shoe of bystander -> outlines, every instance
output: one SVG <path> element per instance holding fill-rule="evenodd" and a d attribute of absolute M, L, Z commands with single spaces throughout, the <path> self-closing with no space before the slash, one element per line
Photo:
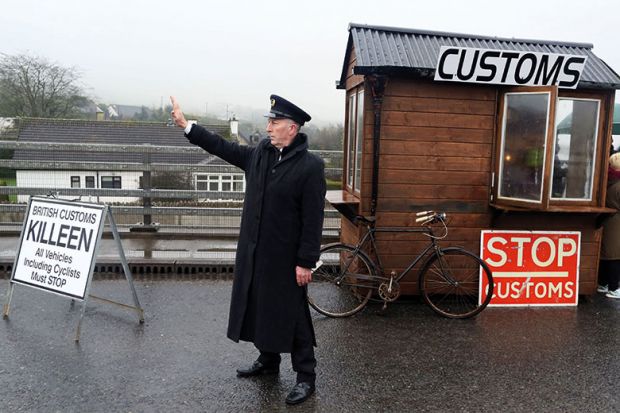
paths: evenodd
<path fill-rule="evenodd" d="M 606 293 L 606 297 L 618 299 L 620 298 L 620 288 L 619 288 L 615 290 L 612 290 Z"/>

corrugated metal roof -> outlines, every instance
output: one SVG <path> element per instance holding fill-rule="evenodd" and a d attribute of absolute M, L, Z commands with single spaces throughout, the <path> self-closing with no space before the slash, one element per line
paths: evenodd
<path fill-rule="evenodd" d="M 584 55 L 588 58 L 578 87 L 620 88 L 620 76 L 592 52 L 593 45 L 586 43 L 574 43 L 526 39 L 504 38 L 465 34 L 354 24 L 349 25 L 349 38 L 340 81 L 338 87 L 345 88 L 347 64 L 353 46 L 356 56 L 355 74 L 368 74 L 373 72 L 394 73 L 409 73 L 424 77 L 433 77 L 441 46 L 467 47 L 489 49 L 527 51 L 579 55 Z"/>

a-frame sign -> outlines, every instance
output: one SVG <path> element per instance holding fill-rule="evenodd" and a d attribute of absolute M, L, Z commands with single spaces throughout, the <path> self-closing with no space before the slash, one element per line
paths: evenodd
<path fill-rule="evenodd" d="M 144 323 L 144 312 L 140 305 L 115 222 L 110 209 L 107 205 L 70 201 L 48 198 L 31 197 L 22 229 L 19 246 L 17 251 L 3 312 L 3 317 L 8 318 L 12 295 L 16 283 L 70 298 L 74 300 L 82 301 L 82 309 L 76 332 L 75 340 L 79 341 L 86 304 L 89 297 L 135 310 L 138 314 L 140 323 Z M 124 272 L 133 296 L 134 306 L 90 295 L 89 292 L 97 255 L 106 217 L 112 231 Z"/>

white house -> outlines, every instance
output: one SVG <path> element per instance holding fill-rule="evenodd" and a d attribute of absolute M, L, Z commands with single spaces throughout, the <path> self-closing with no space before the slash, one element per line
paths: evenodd
<path fill-rule="evenodd" d="M 55 151 L 27 149 L 16 149 L 12 159 L 22 162 L 24 166 L 16 168 L 16 187 L 57 188 L 83 188 L 140 189 L 143 171 L 124 171 L 123 164 L 144 163 L 144 155 L 140 153 L 85 151 Z M 184 137 L 178 128 L 161 123 L 41 119 L 20 119 L 18 137 L 18 142 L 73 143 L 87 143 L 95 147 L 101 144 L 121 145 L 134 144 L 138 145 L 143 144 L 173 146 L 192 146 Z M 216 158 L 206 152 L 183 154 L 154 153 L 150 155 L 150 163 L 182 164 L 187 165 L 212 162 Z M 209 184 L 205 189 L 201 179 L 219 181 L 218 190 L 229 188 L 225 183 L 231 174 L 232 167 L 226 163 L 214 173 L 204 174 L 192 174 L 194 189 L 209 190 L 215 186 Z M 114 203 L 129 203 L 139 201 L 138 197 L 94 196 L 82 196 L 83 201 Z M 76 163 L 70 170 L 50 169 L 44 164 L 40 167 L 36 164 L 45 162 L 65 162 Z M 228 134 L 228 124 L 206 126 L 210 129 L 224 135 Z M 103 163 L 107 164 L 107 168 L 80 168 L 80 164 L 90 164 Z M 239 186 L 231 176 L 231 191 L 237 191 Z M 29 195 L 18 195 L 18 202 L 27 202 Z M 109 168 L 110 163 L 116 164 L 117 168 Z M 74 196 L 62 196 L 67 199 Z"/>

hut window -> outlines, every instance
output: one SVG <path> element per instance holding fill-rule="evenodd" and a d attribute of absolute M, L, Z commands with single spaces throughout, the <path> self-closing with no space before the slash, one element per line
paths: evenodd
<path fill-rule="evenodd" d="M 499 191 L 499 198 L 507 198 L 527 202 L 541 202 L 544 173 L 544 157 L 547 134 L 549 99 L 549 93 L 506 93 L 505 98 L 501 145 Z"/>
<path fill-rule="evenodd" d="M 600 123 L 601 100 L 592 94 L 584 97 L 564 92 L 560 97 L 555 87 L 540 91 L 524 91 L 518 90 L 504 93 L 501 103 L 501 132 L 497 153 L 496 187 L 494 191 L 498 204 L 503 204 L 541 209 L 588 206 L 597 206 L 597 189 L 600 184 L 597 171 L 600 160 Z"/>
<path fill-rule="evenodd" d="M 551 198 L 562 200 L 592 200 L 597 143 L 599 101 L 586 99 L 564 98 L 559 98 L 556 110 L 556 122 L 552 176 Z"/>
<path fill-rule="evenodd" d="M 359 91 L 357 97 L 357 105 L 356 128 L 355 172 L 354 187 L 354 191 L 360 191 L 361 183 L 362 146 L 363 142 L 363 103 L 364 91 Z"/>
<path fill-rule="evenodd" d="M 80 176 L 71 176 L 71 188 L 80 188 Z"/>
<path fill-rule="evenodd" d="M 355 92 L 349 96 L 348 107 L 348 117 L 347 140 L 347 178 L 346 182 L 348 187 L 353 188 L 354 172 L 355 148 L 355 126 L 356 96 Z"/>
<path fill-rule="evenodd" d="M 347 146 L 346 181 L 348 189 L 356 192 L 360 192 L 361 184 L 361 171 L 362 161 L 363 139 L 363 112 L 364 90 L 355 90 L 348 96 L 348 114 L 347 137 Z"/>

